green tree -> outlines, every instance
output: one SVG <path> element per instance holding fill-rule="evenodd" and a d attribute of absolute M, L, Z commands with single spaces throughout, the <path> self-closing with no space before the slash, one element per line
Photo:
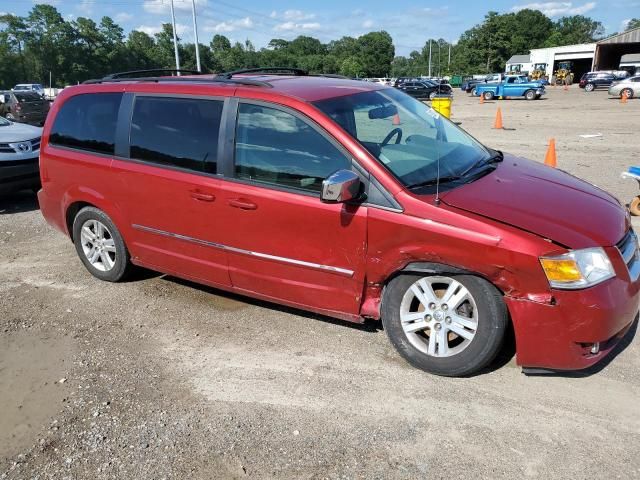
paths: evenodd
<path fill-rule="evenodd" d="M 573 16 L 566 16 L 561 18 L 555 22 L 553 31 L 549 38 L 545 43 L 545 47 L 559 46 L 594 42 L 602 37 L 604 33 L 604 28 L 602 23 L 581 15 L 575 15 Z"/>
<path fill-rule="evenodd" d="M 395 50 L 391 36 L 384 30 L 379 32 L 371 32 L 362 36 L 357 39 L 359 47 L 359 55 L 364 75 L 370 77 L 382 77 L 389 74 L 395 54 Z"/>
<path fill-rule="evenodd" d="M 640 18 L 631 18 L 627 23 L 625 31 L 629 31 L 638 28 L 640 28 Z"/>

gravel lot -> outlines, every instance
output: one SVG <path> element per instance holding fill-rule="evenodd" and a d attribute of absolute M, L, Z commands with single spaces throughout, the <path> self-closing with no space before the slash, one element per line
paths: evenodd
<path fill-rule="evenodd" d="M 634 327 L 610 361 L 585 375 L 526 377 L 506 351 L 490 372 L 467 379 L 438 378 L 413 369 L 397 356 L 377 324 L 352 325 L 220 292 L 146 271 L 125 284 L 103 284 L 86 273 L 69 241 L 43 221 L 32 194 L 0 198 L 0 478 L 16 479 L 355 478 L 640 478 L 640 352 Z M 574 86 L 568 92 L 552 87 L 544 101 L 513 100 L 481 104 L 457 90 L 453 108 L 454 119 L 487 145 L 542 161 L 549 137 L 556 138 L 559 166 L 608 190 L 627 203 L 639 191 L 634 182 L 619 180 L 619 173 L 630 165 L 640 165 L 640 99 L 623 105 L 601 92 L 586 94 Z M 508 130 L 491 130 L 498 105 Z"/>

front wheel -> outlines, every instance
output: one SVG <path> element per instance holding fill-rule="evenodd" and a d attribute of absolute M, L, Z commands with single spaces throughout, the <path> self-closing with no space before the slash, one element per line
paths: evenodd
<path fill-rule="evenodd" d="M 494 286 L 485 280 L 471 275 L 433 276 L 402 275 L 393 279 L 385 288 L 382 306 L 382 322 L 389 339 L 401 356 L 414 366 L 430 373 L 446 376 L 465 376 L 475 373 L 484 368 L 495 358 L 502 345 L 508 320 L 507 310 L 500 293 Z"/>
<path fill-rule="evenodd" d="M 492 100 L 494 96 L 493 92 L 489 91 L 487 91 L 483 93 L 483 96 L 485 100 Z"/>
<path fill-rule="evenodd" d="M 474 88 L 472 88 L 470 92 L 472 96 L 476 96 L 476 89 Z"/>
<path fill-rule="evenodd" d="M 73 240 L 79 257 L 89 272 L 94 276 L 104 281 L 115 282 L 122 280 L 131 268 L 130 257 L 122 236 L 110 218 L 102 211 L 93 207 L 86 207 L 79 211 L 74 220 L 73 227 Z"/>
<path fill-rule="evenodd" d="M 529 91 L 525 92 L 525 99 L 528 100 L 534 100 L 536 99 L 536 95 L 535 91 L 531 90 L 527 90 Z"/>
<path fill-rule="evenodd" d="M 620 94 L 621 98 L 624 97 L 628 98 L 626 99 L 631 99 L 633 96 L 633 92 L 630 88 L 626 88 L 622 90 Z"/>

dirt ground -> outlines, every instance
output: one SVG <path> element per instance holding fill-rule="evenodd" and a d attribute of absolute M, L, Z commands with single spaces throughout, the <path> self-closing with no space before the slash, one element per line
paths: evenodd
<path fill-rule="evenodd" d="M 640 478 L 640 348 L 633 328 L 609 360 L 585 375 L 524 376 L 507 351 L 488 373 L 465 379 L 440 378 L 415 370 L 399 358 L 376 323 L 353 325 L 231 295 L 169 277 L 143 272 L 125 284 L 105 284 L 87 274 L 69 241 L 43 221 L 33 195 L 24 193 L 0 199 L 0 478 L 21 479 L 432 478 Z M 556 138 L 559 166 L 608 190 L 626 202 L 639 192 L 636 184 L 618 177 L 629 165 L 640 165 L 640 99 L 621 104 L 602 92 L 586 94 L 574 86 L 568 92 L 552 87 L 544 101 L 513 100 L 481 104 L 457 90 L 453 107 L 454 119 L 486 145 L 542 161 L 549 137 Z M 506 130 L 491 130 L 497 107 L 501 107 Z"/>

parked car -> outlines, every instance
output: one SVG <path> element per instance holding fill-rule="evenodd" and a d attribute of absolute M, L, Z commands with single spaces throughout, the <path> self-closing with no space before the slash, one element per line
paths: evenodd
<path fill-rule="evenodd" d="M 618 97 L 622 97 L 624 94 L 628 98 L 632 98 L 635 96 L 640 95 L 640 75 L 632 77 L 629 77 L 621 81 L 614 81 L 610 87 L 608 91 L 609 95 Z"/>
<path fill-rule="evenodd" d="M 416 81 L 405 82 L 396 87 L 400 90 L 417 99 L 433 99 L 437 94 L 452 95 L 452 89 L 450 85 L 446 84 L 439 84 L 429 80 Z"/>
<path fill-rule="evenodd" d="M 37 189 L 40 183 L 38 161 L 42 128 L 29 125 L 14 123 L 0 117 L 0 195 L 24 189 Z"/>
<path fill-rule="evenodd" d="M 486 101 L 495 98 L 522 97 L 528 100 L 533 100 L 541 98 L 545 93 L 545 89 L 542 83 L 538 81 L 529 81 L 528 76 L 507 76 L 501 83 L 492 83 L 480 84 L 475 87 L 475 95 L 478 96 L 482 95 Z"/>
<path fill-rule="evenodd" d="M 397 88 L 402 84 L 408 82 L 410 82 L 421 81 L 422 79 L 418 77 L 399 77 L 394 81 L 393 86 Z"/>
<path fill-rule="evenodd" d="M 525 367 L 580 370 L 604 359 L 634 322 L 640 299 L 640 251 L 627 211 L 613 196 L 565 172 L 485 147 L 443 116 L 399 90 L 375 84 L 310 75 L 294 69 L 289 76 L 272 75 L 265 69 L 216 76 L 120 78 L 116 75 L 63 90 L 54 103 L 42 134 L 40 209 L 47 221 L 70 237 L 83 264 L 96 278 L 113 282 L 122 280 L 135 264 L 215 287 L 355 322 L 380 318 L 392 344 L 414 366 L 440 375 L 469 375 L 486 367 L 499 352 L 510 323 L 514 330 L 518 364 Z"/>
<path fill-rule="evenodd" d="M 579 83 L 579 87 L 584 89 L 587 92 L 591 92 L 598 88 L 602 88 L 609 87 L 616 80 L 615 76 L 611 73 L 605 72 L 589 72 L 584 74 L 581 78 Z"/>
<path fill-rule="evenodd" d="M 475 86 L 485 83 L 496 83 L 502 81 L 505 75 L 499 74 L 490 74 L 482 78 L 472 78 L 465 80 L 462 84 L 460 88 L 466 92 L 476 96 Z"/>
<path fill-rule="evenodd" d="M 11 90 L 15 91 L 24 92 L 29 91 L 34 92 L 44 98 L 45 96 L 45 91 L 44 87 L 40 84 L 18 84 Z"/>
<path fill-rule="evenodd" d="M 49 110 L 49 102 L 45 100 L 35 92 L 27 91 L 6 91 L 0 93 L 0 115 L 13 122 L 27 123 L 41 125 L 43 124 Z"/>

